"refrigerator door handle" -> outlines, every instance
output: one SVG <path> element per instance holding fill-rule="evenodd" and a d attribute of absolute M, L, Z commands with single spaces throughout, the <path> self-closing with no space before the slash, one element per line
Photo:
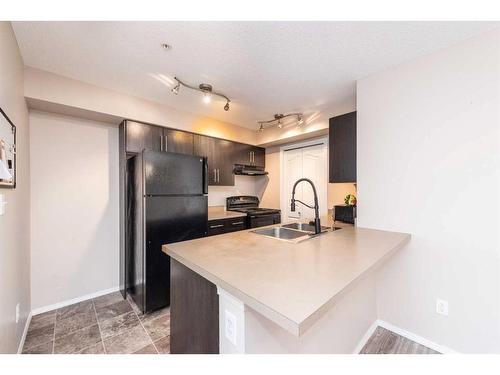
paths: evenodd
<path fill-rule="evenodd" d="M 204 157 L 203 159 L 202 157 L 203 165 L 203 194 L 208 194 L 208 181 L 209 177 L 208 172 L 208 162 L 206 157 Z"/>

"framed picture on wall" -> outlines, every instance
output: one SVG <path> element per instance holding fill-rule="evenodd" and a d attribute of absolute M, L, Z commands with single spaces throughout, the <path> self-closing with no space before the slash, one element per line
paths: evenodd
<path fill-rule="evenodd" d="M 16 188 L 16 128 L 4 111 L 0 107 L 0 188 Z"/>

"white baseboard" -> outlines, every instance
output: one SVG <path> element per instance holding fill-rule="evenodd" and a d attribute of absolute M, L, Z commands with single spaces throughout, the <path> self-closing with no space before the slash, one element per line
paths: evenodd
<path fill-rule="evenodd" d="M 60 302 L 50 305 L 37 308 L 32 310 L 31 314 L 34 316 L 42 313 L 50 311 L 77 303 L 104 295 L 118 291 L 120 287 L 114 287 L 109 289 L 103 290 L 72 299 Z"/>
<path fill-rule="evenodd" d="M 450 348 L 436 343 L 423 337 L 393 325 L 389 323 L 382 320 L 376 320 L 377 326 L 382 327 L 417 343 L 427 347 L 440 353 L 447 354 L 454 354 L 458 353 L 458 352 Z"/>
<path fill-rule="evenodd" d="M 22 337 L 18 347 L 17 353 L 20 354 L 21 354 L 23 349 L 29 326 L 31 321 L 32 316 L 32 312 L 30 312 L 27 318 L 24 328 Z"/>

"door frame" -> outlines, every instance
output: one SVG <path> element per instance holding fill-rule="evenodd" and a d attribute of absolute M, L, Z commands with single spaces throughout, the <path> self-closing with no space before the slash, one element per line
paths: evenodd
<path fill-rule="evenodd" d="M 326 160 L 327 176 L 326 180 L 327 186 L 326 185 L 327 200 L 324 204 L 326 205 L 326 210 L 328 210 L 328 183 L 329 159 L 328 155 L 329 149 L 329 139 L 327 135 L 326 137 L 322 137 L 310 139 L 303 141 L 280 146 L 280 202 L 281 216 L 282 222 L 284 221 L 286 212 L 286 205 L 290 198 L 291 197 L 285 197 L 284 190 L 284 152 L 288 150 L 309 147 L 323 144 L 326 149 Z"/>

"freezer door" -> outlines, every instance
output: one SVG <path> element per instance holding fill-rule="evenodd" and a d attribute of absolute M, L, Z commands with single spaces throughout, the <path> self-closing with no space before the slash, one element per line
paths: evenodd
<path fill-rule="evenodd" d="M 204 177 L 206 160 L 202 157 L 173 153 L 149 151 L 143 151 L 145 180 L 145 195 L 199 195 L 204 194 Z"/>
<path fill-rule="evenodd" d="M 145 198 L 146 206 L 146 255 L 146 311 L 152 311 L 170 304 L 170 258 L 162 250 L 162 245 L 207 236 L 208 202 L 206 196 L 154 196 Z"/>

